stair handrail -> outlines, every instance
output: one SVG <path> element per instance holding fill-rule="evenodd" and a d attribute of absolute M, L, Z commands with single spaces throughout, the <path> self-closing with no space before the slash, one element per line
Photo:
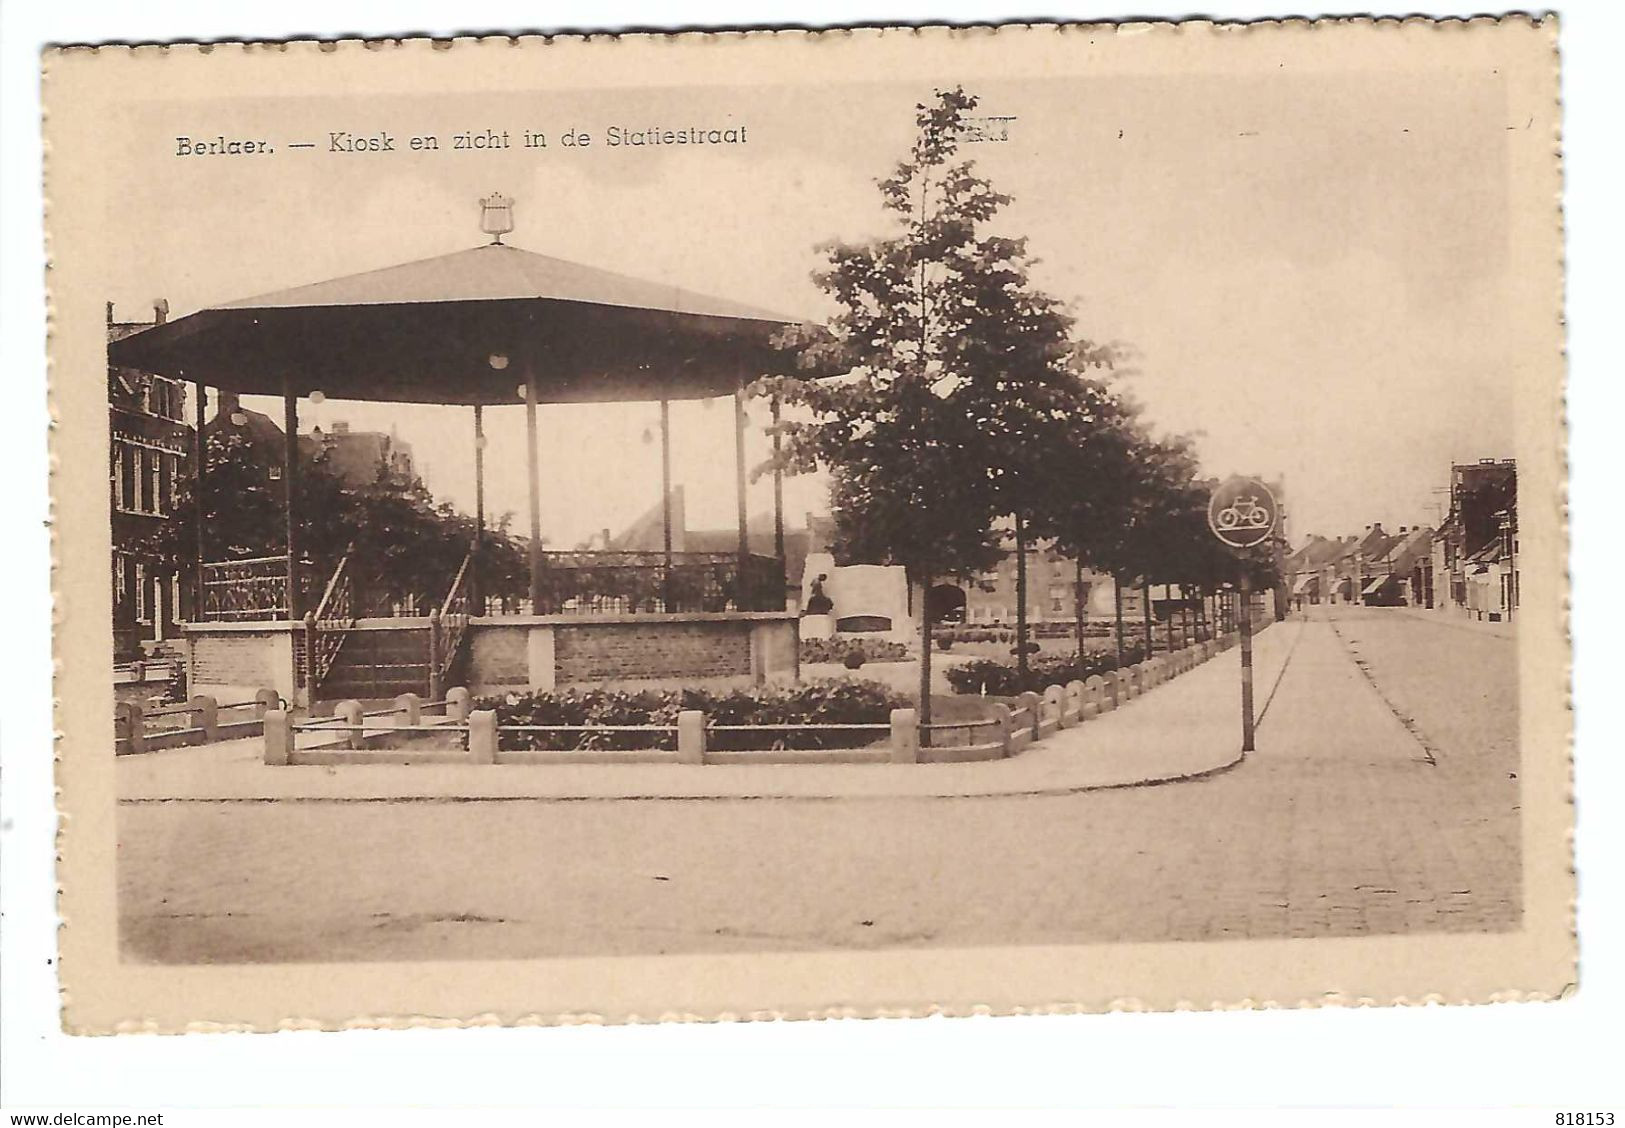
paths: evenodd
<path fill-rule="evenodd" d="M 469 619 L 469 595 L 466 584 L 474 556 L 472 547 L 464 558 L 437 613 L 431 616 L 431 695 L 438 696 L 439 685 L 454 663 Z"/>
<path fill-rule="evenodd" d="M 329 581 L 317 609 L 307 617 L 308 686 L 313 695 L 330 671 L 347 636 L 345 630 L 356 622 L 354 611 L 352 573 L 349 567 L 354 551 L 353 543 L 346 548 Z"/>
<path fill-rule="evenodd" d="M 315 612 L 318 621 L 325 621 L 329 619 L 328 610 L 330 605 L 341 599 L 347 604 L 349 591 L 348 565 L 354 552 L 353 542 L 341 557 L 330 578 Z M 343 582 L 342 593 L 339 587 Z M 347 605 L 343 610 L 348 611 Z"/>
<path fill-rule="evenodd" d="M 465 613 L 468 605 L 468 593 L 466 589 L 466 579 L 475 553 L 471 548 L 463 559 L 448 590 L 440 610 L 443 618 L 455 614 Z"/>

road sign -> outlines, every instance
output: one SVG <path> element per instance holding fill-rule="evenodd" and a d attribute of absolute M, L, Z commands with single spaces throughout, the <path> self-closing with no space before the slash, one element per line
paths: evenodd
<path fill-rule="evenodd" d="M 1274 533 L 1278 520 L 1278 505 L 1273 493 L 1265 483 L 1255 478 L 1235 476 L 1215 487 L 1210 498 L 1208 517 L 1210 527 L 1220 541 L 1234 548 L 1246 548 L 1261 543 Z"/>

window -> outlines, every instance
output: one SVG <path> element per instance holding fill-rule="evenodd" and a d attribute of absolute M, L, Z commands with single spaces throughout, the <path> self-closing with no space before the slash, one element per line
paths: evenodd
<path fill-rule="evenodd" d="M 168 455 L 157 451 L 148 451 L 149 467 L 149 486 L 148 507 L 150 512 L 161 515 L 165 511 L 163 481 L 168 462 Z"/>
<path fill-rule="evenodd" d="M 138 562 L 134 565 L 135 609 L 135 617 L 138 622 L 145 622 L 149 620 L 149 612 L 146 567 L 144 563 Z"/>
<path fill-rule="evenodd" d="M 167 455 L 162 458 L 163 474 L 162 491 L 160 495 L 164 500 L 162 506 L 170 512 L 174 512 L 179 507 L 178 485 L 180 473 L 180 457 Z"/>
<path fill-rule="evenodd" d="M 149 496 L 149 467 L 152 453 L 141 447 L 133 447 L 134 464 L 133 475 L 133 508 L 140 512 L 148 512 L 152 507 L 152 502 Z"/>
<path fill-rule="evenodd" d="M 128 511 L 134 507 L 135 450 L 130 444 L 121 442 L 116 445 L 115 489 L 115 504 L 117 508 Z"/>

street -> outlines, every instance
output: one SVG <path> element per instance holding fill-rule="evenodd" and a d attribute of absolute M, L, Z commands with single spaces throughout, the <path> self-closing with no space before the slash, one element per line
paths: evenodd
<path fill-rule="evenodd" d="M 137 802 L 120 805 L 120 903 L 125 958 L 161 962 L 455 959 L 841 948 L 1336 936 L 1516 928 L 1520 909 L 1516 641 L 1512 636 L 1418 609 L 1320 606 L 1273 629 L 1296 633 L 1280 681 L 1258 685 L 1259 751 L 1235 768 L 1203 780 L 1051 797 L 681 801 Z M 1128 707 L 1155 708 L 1155 695 Z M 1214 709 L 1236 710 L 1229 694 Z"/>

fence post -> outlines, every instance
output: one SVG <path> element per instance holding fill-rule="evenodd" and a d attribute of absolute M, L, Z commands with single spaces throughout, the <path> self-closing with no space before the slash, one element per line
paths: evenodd
<path fill-rule="evenodd" d="M 197 735 L 197 743 L 212 743 L 218 739 L 218 706 L 215 698 L 208 695 L 195 695 L 188 702 L 191 712 L 191 727 L 202 730 Z"/>
<path fill-rule="evenodd" d="M 890 737 L 891 763 L 918 763 L 920 731 L 917 710 L 909 708 L 893 709 L 890 715 L 891 732 Z"/>
<path fill-rule="evenodd" d="M 1070 722 L 1066 712 L 1066 692 L 1062 686 L 1053 684 L 1045 688 L 1043 699 L 1046 708 L 1053 708 L 1056 725 L 1057 729 L 1066 728 Z"/>
<path fill-rule="evenodd" d="M 302 678 L 296 675 L 296 684 L 303 684 L 308 691 L 305 700 L 306 704 L 314 704 L 317 687 L 317 661 L 319 638 L 315 610 L 305 612 L 304 621 L 304 662 L 295 666 L 302 665 Z"/>
<path fill-rule="evenodd" d="M 352 698 L 338 703 L 335 707 L 334 716 L 347 726 L 351 726 L 346 733 L 347 741 L 345 746 L 352 750 L 364 748 L 365 732 L 355 727 L 363 724 L 363 708 L 360 702 Z"/>
<path fill-rule="evenodd" d="M 1018 699 L 1027 710 L 1032 734 L 1032 740 L 1037 741 L 1040 737 L 1040 727 L 1042 716 L 1042 699 L 1036 692 L 1026 691 L 1019 695 Z"/>
<path fill-rule="evenodd" d="M 705 735 L 705 714 L 697 710 L 684 710 L 679 712 L 677 722 L 678 759 L 680 763 L 695 764 L 703 764 L 706 740 Z"/>
<path fill-rule="evenodd" d="M 1004 757 L 1008 757 L 1012 754 L 1013 732 L 1013 724 L 1011 711 L 1009 707 L 1000 702 L 994 702 L 993 709 L 995 718 L 998 722 L 998 730 Z"/>
<path fill-rule="evenodd" d="M 1085 720 L 1092 719 L 1106 711 L 1115 704 L 1113 696 L 1108 692 L 1106 679 L 1099 674 L 1089 676 L 1083 683 L 1082 687 L 1085 696 L 1081 716 Z"/>
<path fill-rule="evenodd" d="M 120 702 L 118 707 L 126 725 L 126 741 L 129 753 L 142 753 L 145 749 L 145 725 L 143 704 L 138 700 Z"/>
<path fill-rule="evenodd" d="M 494 710 L 477 710 L 468 714 L 469 750 L 471 762 L 478 764 L 494 765 L 497 759 L 498 743 L 497 716 Z"/>
<path fill-rule="evenodd" d="M 437 608 L 429 613 L 428 674 L 428 690 L 430 700 L 440 700 L 442 675 L 441 668 L 441 615 Z"/>
<path fill-rule="evenodd" d="M 284 766 L 290 764 L 293 747 L 293 730 L 288 712 L 279 708 L 266 710 L 264 717 L 264 745 L 263 760 L 266 765 L 275 766 Z"/>
<path fill-rule="evenodd" d="M 1063 708 L 1063 717 L 1070 708 L 1070 719 L 1067 723 L 1075 725 L 1083 722 L 1086 718 L 1084 709 L 1087 690 L 1082 680 L 1073 680 L 1065 686 L 1066 700 L 1066 708 Z"/>
<path fill-rule="evenodd" d="M 409 692 L 399 695 L 395 700 L 395 704 L 402 714 L 402 724 L 406 726 L 418 726 L 421 722 L 421 700 L 417 694 Z"/>
<path fill-rule="evenodd" d="M 446 717 L 455 722 L 463 722 L 467 720 L 470 714 L 470 695 L 468 689 L 459 686 L 449 689 L 446 693 Z"/>
<path fill-rule="evenodd" d="M 263 719 L 269 710 L 281 708 L 281 697 L 274 689 L 262 688 L 255 693 L 255 713 L 256 719 Z"/>

